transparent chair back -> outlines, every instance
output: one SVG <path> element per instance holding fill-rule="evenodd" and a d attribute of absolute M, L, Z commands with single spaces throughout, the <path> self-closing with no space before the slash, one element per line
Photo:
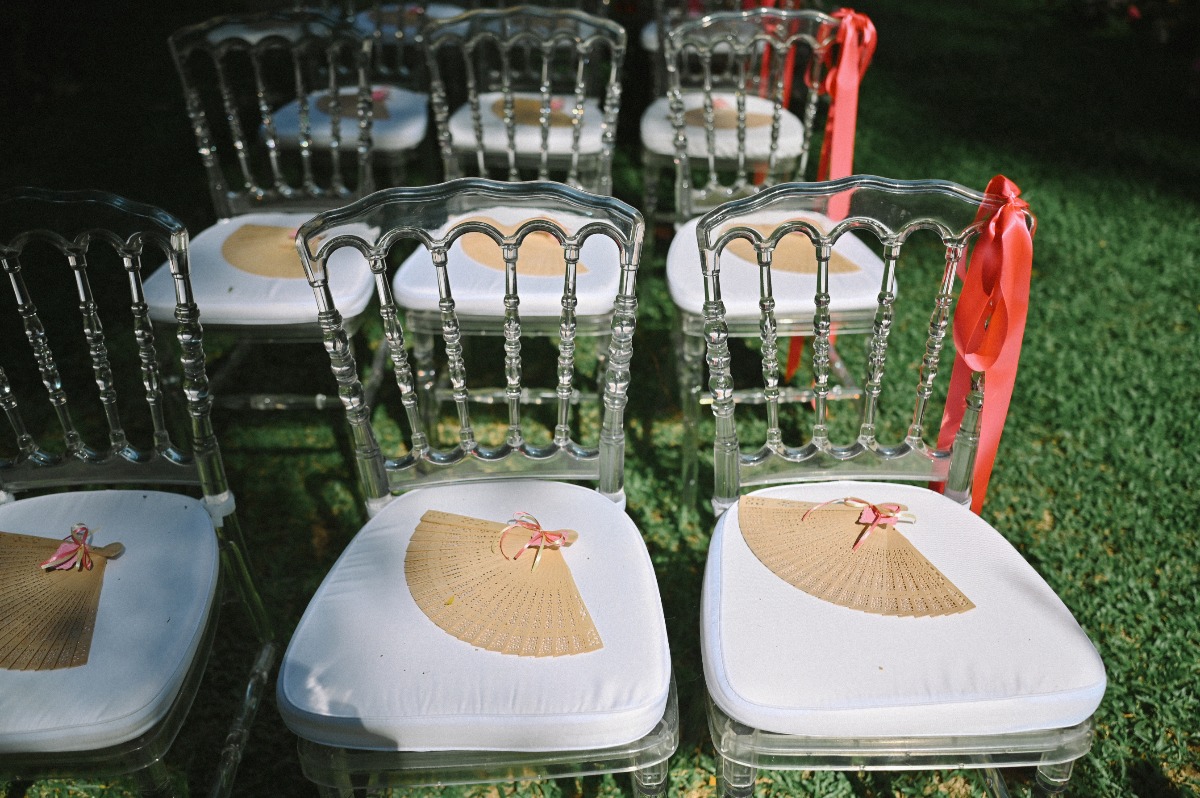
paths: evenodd
<path fill-rule="evenodd" d="M 972 374 L 966 412 L 952 447 L 937 447 L 940 416 L 934 414 L 944 397 L 952 359 L 950 329 L 960 277 L 969 250 L 984 222 L 1005 200 L 944 181 L 900 181 L 860 175 L 826 183 L 780 185 L 747 199 L 731 202 L 701 217 L 697 230 L 706 299 L 704 318 L 715 429 L 713 506 L 718 515 L 736 501 L 743 486 L 834 479 L 908 480 L 945 483 L 945 494 L 962 502 L 968 501 L 984 391 L 983 372 Z M 878 288 L 877 305 L 864 350 L 850 367 L 860 370 L 864 396 L 858 410 L 839 402 L 836 417 L 829 402 L 831 333 L 830 268 L 841 239 L 846 236 L 881 253 L 884 266 Z M 811 417 L 786 422 L 800 440 L 785 442 L 785 424 L 781 412 L 781 362 L 771 270 L 785 264 L 783 247 L 797 241 L 816 266 L 811 358 L 813 376 Z M 721 285 L 721 254 L 740 239 L 750 242 L 760 270 L 759 350 L 752 365 L 732 362 Z M 735 374 L 746 375 L 758 370 L 766 412 L 765 427 L 735 424 L 734 389 Z"/>
<path fill-rule="evenodd" d="M 469 174 L 503 180 L 552 179 L 602 194 L 612 193 L 611 172 L 621 94 L 621 70 L 626 49 L 625 29 L 611 20 L 572 9 L 524 6 L 508 9 L 474 11 L 455 18 L 432 22 L 424 29 L 439 147 L 447 180 Z"/>
<path fill-rule="evenodd" d="M 351 24 L 313 11 L 279 11 L 249 15 L 220 17 L 176 31 L 168 41 L 182 83 L 189 115 L 218 216 L 224 218 L 258 210 L 316 210 L 351 200 L 373 190 L 371 167 L 372 94 L 368 76 L 373 42 Z M 295 108 L 296 126 L 285 136 L 276 125 L 276 115 L 285 107 Z"/>
<path fill-rule="evenodd" d="M 669 30 L 663 41 L 670 112 L 676 132 L 676 220 L 685 221 L 724 202 L 752 194 L 778 183 L 807 179 L 812 139 L 821 93 L 822 76 L 837 37 L 838 19 L 814 10 L 780 10 L 761 8 L 737 12 L 723 12 L 679 23 Z M 769 144 L 764 152 L 750 152 L 747 146 L 748 137 L 769 131 Z M 720 129 L 732 128 L 736 137 L 734 147 L 718 147 Z M 771 105 L 756 112 L 747 112 L 747 98 L 765 98 Z M 785 117 L 789 112 L 800 120 L 799 131 L 786 129 Z M 688 138 L 689 125 L 702 130 L 699 146 Z M 699 106 L 690 110 L 685 107 L 685 97 L 700 97 Z"/>
<path fill-rule="evenodd" d="M 341 209 L 321 214 L 299 229 L 296 240 L 320 308 L 319 318 L 351 432 L 369 508 L 379 508 L 395 493 L 426 484 L 480 480 L 519 474 L 551 479 L 597 480 L 602 494 L 623 502 L 624 426 L 636 302 L 634 292 L 644 227 L 640 214 L 625 203 L 553 183 L 507 183 L 467 177 L 436 186 L 386 189 Z M 377 277 L 379 308 L 398 393 L 405 434 L 395 453 L 384 454 L 347 343 L 346 331 L 328 288 L 327 258 L 341 247 L 353 247 L 364 253 Z M 503 316 L 494 317 L 493 336 L 502 336 L 502 349 L 493 361 L 480 364 L 484 381 L 494 385 L 497 373 L 504 385 L 503 417 L 496 425 L 502 438 L 495 446 L 483 445 L 470 405 L 471 387 L 463 345 L 463 322 L 454 306 L 455 271 L 447 266 L 447 252 L 462 238 L 485 239 L 492 241 L 504 269 Z M 445 349 L 454 407 L 457 445 L 439 449 L 417 380 L 407 351 L 398 309 L 385 273 L 390 255 L 414 244 L 429 249 L 437 276 L 442 321 L 441 340 Z M 611 329 L 597 436 L 594 446 L 582 446 L 571 424 L 576 386 L 576 277 L 581 251 L 593 236 L 609 239 L 619 254 L 621 276 L 612 304 Z M 517 262 L 538 240 L 562 253 L 563 277 L 555 365 L 549 372 L 553 397 L 549 418 L 539 432 L 526 422 L 531 385 L 526 374 Z M 510 231 L 485 218 L 498 207 L 517 209 L 527 221 Z M 358 224 L 379 230 L 374 239 L 345 233 L 346 226 Z"/>

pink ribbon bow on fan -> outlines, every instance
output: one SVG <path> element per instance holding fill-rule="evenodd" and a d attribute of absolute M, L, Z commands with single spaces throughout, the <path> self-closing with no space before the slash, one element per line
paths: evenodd
<path fill-rule="evenodd" d="M 86 525 L 77 523 L 72 526 L 70 535 L 60 545 L 53 555 L 38 566 L 46 570 L 92 570 L 94 565 L 91 555 L 91 548 L 89 541 L 92 534 Z"/>
<path fill-rule="evenodd" d="M 501 555 L 515 562 L 527 549 L 536 548 L 537 550 L 531 570 L 536 568 L 545 549 L 571 545 L 578 538 L 578 533 L 571 529 L 543 530 L 538 519 L 524 511 L 517 511 L 500 534 L 498 545 Z M 503 545 L 506 536 L 518 528 L 532 532 L 526 544 L 511 558 L 504 552 Z"/>
<path fill-rule="evenodd" d="M 914 523 L 917 517 L 906 509 L 905 505 L 890 502 L 877 504 L 855 497 L 845 497 L 824 502 L 807 509 L 800 521 L 806 520 L 811 513 L 829 505 L 838 503 L 851 507 L 862 507 L 857 523 L 866 525 L 853 544 L 852 550 L 857 551 L 875 529 L 883 525 L 894 525 L 901 522 Z"/>

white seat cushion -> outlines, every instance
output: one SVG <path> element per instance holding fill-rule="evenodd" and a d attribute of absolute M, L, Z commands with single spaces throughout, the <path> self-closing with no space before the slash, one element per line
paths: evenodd
<path fill-rule="evenodd" d="M 425 139 L 428 123 L 428 95 L 393 85 L 378 84 L 371 87 L 375 105 L 371 133 L 374 149 L 382 151 L 405 151 L 415 148 Z M 328 92 L 318 92 L 309 96 L 310 122 L 310 133 L 313 145 L 319 148 L 328 147 L 332 141 L 332 127 L 329 107 Z M 357 101 L 357 87 L 342 88 L 339 93 L 345 106 L 341 109 L 339 124 L 340 139 L 349 157 L 353 157 L 353 150 L 358 137 L 358 121 L 354 105 Z M 297 147 L 299 143 L 299 102 L 293 101 L 278 109 L 274 115 L 274 124 L 281 147 Z"/>
<path fill-rule="evenodd" d="M 358 12 L 353 19 L 354 26 L 363 33 L 372 34 L 378 30 L 384 37 L 383 43 L 388 44 L 388 38 L 395 35 L 398 23 L 404 22 L 404 36 L 413 36 L 419 33 L 422 26 L 429 21 L 451 17 L 463 13 L 464 8 L 456 5 L 435 2 L 429 3 L 386 3 L 379 5 L 378 12 L 373 7 Z"/>
<path fill-rule="evenodd" d="M 640 132 L 642 145 L 651 152 L 670 157 L 675 153 L 675 133 L 667 97 L 655 99 L 642 115 Z M 752 161 L 766 161 L 770 154 L 771 120 L 774 104 L 768 99 L 749 94 L 746 99 L 747 126 L 745 132 L 745 156 Z M 801 120 L 785 108 L 781 114 L 777 153 L 780 158 L 794 158 L 800 154 L 804 135 Z M 737 124 L 719 124 L 715 132 L 714 155 L 721 159 L 736 159 L 738 155 Z M 708 153 L 707 136 L 701 119 L 699 124 L 688 123 L 685 129 L 687 137 L 687 151 L 690 158 L 705 158 Z M 717 111 L 723 119 L 736 112 L 736 94 L 714 92 L 713 97 Z M 694 115 L 703 108 L 703 92 L 684 92 L 683 97 L 685 111 Z"/>
<path fill-rule="evenodd" d="M 0 669 L 0 753 L 91 750 L 124 743 L 149 730 L 164 717 L 178 693 L 200 645 L 213 606 L 218 580 L 218 547 L 210 518 L 200 501 L 182 495 L 149 491 L 85 491 L 42 496 L 0 505 L 0 531 L 58 539 L 66 536 L 75 522 L 83 523 L 95 532 L 95 545 L 122 542 L 126 551 L 106 564 L 88 659 L 84 665 L 57 670 L 21 671 Z"/>
<path fill-rule="evenodd" d="M 479 95 L 480 120 L 485 151 L 490 153 L 505 152 L 509 149 L 507 130 L 499 104 L 505 96 L 500 92 L 486 92 Z M 553 95 L 552 100 L 552 120 L 549 132 L 547 151 L 553 155 L 568 155 L 572 152 L 573 126 L 568 122 L 555 123 L 555 119 L 563 120 L 574 112 L 575 100 L 572 95 Z M 595 155 L 602 151 L 603 137 L 603 113 L 596 98 L 586 98 L 583 105 L 583 119 L 580 134 L 579 153 Z M 476 152 L 477 144 L 470 103 L 465 103 L 450 116 L 449 128 L 454 149 L 467 152 Z M 535 112 L 531 123 L 523 124 L 519 116 L 515 131 L 515 146 L 518 153 L 539 153 L 542 147 L 541 140 L 542 131 Z M 533 92 L 513 92 L 515 103 L 535 103 L 540 107 L 542 99 L 540 94 Z"/>
<path fill-rule="evenodd" d="M 453 296 L 458 314 L 476 316 L 504 316 L 505 275 L 499 247 L 482 234 L 472 233 L 457 240 L 449 250 L 447 267 Z M 523 318 L 547 317 L 556 318 L 561 314 L 565 267 L 560 245 L 543 234 L 542 240 L 522 244 L 518 258 L 518 279 L 519 311 Z M 577 269 L 576 288 L 578 302 L 576 312 L 580 317 L 611 313 L 620 282 L 619 250 L 615 242 L 606 236 L 593 234 L 583 244 Z M 439 295 L 435 269 L 429 251 L 419 246 L 403 263 L 394 277 L 393 286 L 397 303 L 406 309 L 438 311 Z M 529 218 L 529 211 L 497 207 L 478 210 L 459 218 L 489 218 L 502 225 L 512 227 Z M 557 266 L 555 275 L 523 272 L 521 252 L 528 257 L 542 255 Z M 559 219 L 571 218 L 560 214 Z"/>
<path fill-rule="evenodd" d="M 843 234 L 835 245 L 829 278 L 831 314 L 874 311 L 882 281 L 883 263 L 879 256 L 854 234 Z M 704 288 L 699 249 L 696 238 L 697 218 L 679 226 L 669 248 L 666 267 L 669 292 L 675 305 L 685 312 L 698 315 L 703 312 Z M 726 246 L 720 259 L 722 297 L 728 318 L 759 318 L 759 268 L 749 244 L 744 241 Z M 777 316 L 811 316 L 815 311 L 816 273 L 790 269 L 778 247 L 772 263 L 772 286 Z M 778 214 L 765 214 L 739 221 L 738 225 L 778 224 L 782 217 Z M 794 233 L 790 237 L 796 240 L 801 254 L 811 259 L 815 250 L 802 234 Z M 829 227 L 828 219 L 814 217 L 822 227 Z"/>
<path fill-rule="evenodd" d="M 1000 533 L 970 511 L 923 487 L 890 483 L 836 482 L 768 488 L 752 495 L 811 502 L 854 496 L 876 503 L 894 501 L 909 506 L 917 521 L 897 529 L 976 606 L 956 615 L 920 618 L 883 616 L 845 608 L 810 596 L 769 571 L 748 547 L 740 531 L 736 505 L 719 520 L 711 542 L 702 600 L 702 650 L 707 686 L 716 704 L 732 717 L 755 728 L 786 734 L 833 737 L 984 735 L 1069 727 L 1091 716 L 1105 692 L 1106 677 L 1099 655 L 1066 606 Z"/>
<path fill-rule="evenodd" d="M 316 324 L 317 306 L 295 246 L 287 244 L 298 227 L 313 216 L 309 213 L 251 213 L 219 221 L 191 239 L 189 251 L 192 283 L 196 303 L 201 309 L 201 323 L 245 325 L 287 324 Z M 338 309 L 348 319 L 364 312 L 374 290 L 373 278 L 364 258 L 355 249 L 341 248 L 329 260 L 330 283 Z M 168 266 L 162 265 L 146 279 L 144 287 L 151 318 L 157 322 L 173 322 L 175 304 L 174 282 Z M 239 260 L 237 267 L 225 256 L 233 255 Z"/>
<path fill-rule="evenodd" d="M 579 750 L 620 745 L 646 736 L 664 715 L 670 684 L 670 658 L 655 574 L 639 531 L 619 507 L 596 492 L 574 485 L 543 481 L 510 480 L 421 489 L 399 496 L 356 535 L 315 593 L 291 640 L 278 676 L 278 705 L 287 725 L 300 736 L 326 745 L 377 750 L 489 750 L 534 751 Z M 504 523 L 518 509 L 533 513 L 546 529 L 574 528 L 580 538 L 562 552 L 604 645 L 598 651 L 558 657 L 522 657 L 476 648 L 437 627 L 415 604 L 404 577 L 407 545 L 422 514 L 432 508 Z"/>

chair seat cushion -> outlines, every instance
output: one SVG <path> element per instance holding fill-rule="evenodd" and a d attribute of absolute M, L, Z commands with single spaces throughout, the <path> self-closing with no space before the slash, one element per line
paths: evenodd
<path fill-rule="evenodd" d="M 487 750 L 532 751 L 581 750 L 622 745 L 647 735 L 664 714 L 670 685 L 670 661 L 664 621 L 654 572 L 640 533 L 621 508 L 594 491 L 574 485 L 544 481 L 512 480 L 425 488 L 399 496 L 359 531 L 329 572 L 300 621 L 282 661 L 278 682 L 278 705 L 287 725 L 299 736 L 325 745 L 376 750 Z M 518 509 L 533 513 L 546 529 L 573 528 L 580 538 L 562 553 L 604 645 L 598 651 L 557 657 L 525 657 L 478 649 L 438 628 L 415 604 L 404 577 L 407 545 L 421 516 L 430 508 L 505 523 Z"/>
<path fill-rule="evenodd" d="M 447 269 L 457 312 L 465 316 L 504 316 L 505 271 L 500 248 L 482 233 L 472 233 L 458 239 L 449 249 Z M 565 267 L 562 247 L 548 234 L 540 234 L 541 241 L 525 241 L 518 252 L 518 278 L 519 312 L 523 318 L 557 318 L 562 311 Z M 576 279 L 577 316 L 597 316 L 611 313 L 620 282 L 620 262 L 618 246 L 604 235 L 592 235 L 582 245 Z M 402 264 L 394 277 L 393 286 L 397 303 L 409 310 L 437 311 L 439 299 L 437 277 L 430 252 L 419 246 Z M 451 225 L 463 218 L 487 218 L 510 230 L 529 218 L 529 212 L 514 208 L 496 208 L 477 211 L 450 221 Z M 531 259 L 531 267 L 523 266 L 522 256 Z M 572 217 L 557 215 L 562 221 Z M 437 233 L 443 235 L 448 226 Z"/>
<path fill-rule="evenodd" d="M 289 245 L 296 229 L 310 218 L 312 213 L 252 213 L 221 220 L 190 240 L 189 256 L 194 296 L 202 314 L 201 321 L 206 324 L 256 325 L 316 323 L 317 306 L 294 243 Z M 364 312 L 374 290 L 373 276 L 360 252 L 344 247 L 331 256 L 327 270 L 338 310 L 348 319 Z M 175 297 L 173 277 L 165 264 L 147 278 L 144 287 L 151 318 L 157 322 L 174 322 Z"/>
<path fill-rule="evenodd" d="M 399 24 L 403 23 L 403 33 L 405 37 L 411 37 L 420 33 L 421 26 L 429 21 L 452 17 L 462 13 L 466 9 L 457 5 L 435 2 L 409 2 L 407 3 L 384 3 L 359 11 L 353 18 L 354 26 L 363 33 L 372 34 L 378 31 L 384 38 L 381 43 L 386 45 L 395 34 Z"/>
<path fill-rule="evenodd" d="M 213 607 L 218 581 L 218 549 L 212 523 L 202 503 L 187 496 L 161 492 L 120 490 L 61 493 L 0 504 L 0 531 L 58 539 L 66 536 L 75 522 L 83 523 L 95 532 L 96 546 L 120 541 L 126 551 L 106 564 L 87 663 L 77 667 L 42 671 L 0 670 L 0 754 L 90 750 L 116 745 L 137 737 L 162 720 L 178 694 L 200 646 Z"/>
<path fill-rule="evenodd" d="M 517 108 L 517 124 L 515 128 L 515 148 L 518 153 L 538 155 L 542 148 L 541 138 L 542 134 L 537 111 L 542 101 L 541 94 L 534 92 L 512 92 Z M 503 153 L 509 150 L 507 130 L 502 113 L 503 92 L 486 92 L 479 95 L 480 120 L 484 150 L 489 153 Z M 570 155 L 572 151 L 573 127 L 569 120 L 576 104 L 573 95 L 554 95 L 551 100 L 552 114 L 546 151 L 553 155 Z M 598 155 L 603 149 L 603 113 L 596 98 L 585 98 L 583 106 L 583 115 L 579 146 L 580 154 Z M 478 148 L 471 105 L 467 102 L 450 115 L 449 126 L 452 143 L 456 150 L 474 153 Z"/>
<path fill-rule="evenodd" d="M 668 99 L 663 97 L 655 100 L 642 115 L 640 133 L 643 147 L 656 154 L 670 156 L 675 153 L 675 133 Z M 745 154 L 750 161 L 766 161 L 770 155 L 772 101 L 750 94 L 746 99 L 747 126 L 745 132 Z M 730 114 L 736 113 L 736 95 L 732 93 L 714 92 L 712 96 L 718 117 L 714 140 L 714 154 L 717 158 L 731 160 L 738 157 L 737 124 L 728 123 Z M 800 155 L 804 135 L 802 122 L 792 113 L 784 108 L 781 114 L 777 153 L 780 158 L 794 158 Z M 692 158 L 705 158 L 708 153 L 707 135 L 701 118 L 696 125 L 689 119 L 686 128 L 688 156 Z M 684 92 L 683 97 L 685 112 L 694 117 L 704 108 L 704 95 L 700 92 Z"/>
<path fill-rule="evenodd" d="M 371 135 L 374 147 L 382 151 L 402 151 L 414 149 L 425 139 L 428 123 L 428 95 L 394 85 L 377 84 L 372 86 L 374 102 Z M 310 122 L 310 133 L 313 145 L 319 148 L 331 145 L 333 128 L 331 122 L 329 92 L 317 92 L 309 96 Z M 357 87 L 341 88 L 339 131 L 341 143 L 351 157 L 358 137 L 358 120 L 356 115 Z M 294 147 L 299 146 L 299 102 L 293 101 L 278 109 L 274 115 L 274 125 L 281 146 Z"/>
<path fill-rule="evenodd" d="M 833 315 L 874 312 L 882 282 L 883 262 L 862 240 L 851 234 L 843 234 L 835 245 L 829 278 L 830 310 Z M 675 305 L 685 312 L 698 315 L 703 312 L 704 288 L 699 249 L 696 238 L 697 218 L 679 226 L 669 248 L 666 267 L 669 292 Z M 722 298 L 728 318 L 759 318 L 759 269 L 748 241 L 731 243 L 722 253 L 720 262 Z M 815 263 L 794 266 L 778 248 L 772 263 L 772 284 L 776 315 L 810 317 L 815 311 L 816 278 Z M 764 214 L 760 217 L 739 220 L 739 225 L 777 224 L 780 219 L 778 215 Z M 814 249 L 800 233 L 789 237 L 798 240 L 798 250 L 805 259 L 812 260 Z"/>
<path fill-rule="evenodd" d="M 915 514 L 916 521 L 896 528 L 976 606 L 959 614 L 919 618 L 876 615 L 836 605 L 804 593 L 767 569 L 746 544 L 740 529 L 737 505 L 720 518 L 712 538 L 702 597 L 702 649 L 706 683 L 715 703 L 734 719 L 758 729 L 787 734 L 829 737 L 984 735 L 1069 727 L 1090 718 L 1102 698 L 1106 683 L 1104 668 L 1094 646 L 1056 594 L 1013 547 L 984 520 L 941 495 L 921 487 L 891 483 L 837 482 L 768 488 L 752 495 L 816 503 L 851 496 L 877 503 L 898 501 Z"/>

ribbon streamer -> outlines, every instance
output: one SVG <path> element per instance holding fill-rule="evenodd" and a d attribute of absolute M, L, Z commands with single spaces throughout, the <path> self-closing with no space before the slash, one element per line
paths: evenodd
<path fill-rule="evenodd" d="M 809 508 L 801 517 L 802 523 L 813 512 L 829 505 L 839 503 L 849 507 L 862 508 L 862 512 L 856 522 L 867 526 L 856 539 L 852 547 L 852 551 L 857 551 L 875 529 L 882 525 L 894 525 L 898 523 L 915 523 L 916 515 L 907 511 L 906 505 L 890 502 L 877 504 L 855 497 L 845 497 L 826 501 Z"/>
<path fill-rule="evenodd" d="M 500 534 L 497 545 L 501 554 L 507 559 L 515 561 L 527 550 L 533 548 L 537 549 L 531 570 L 536 569 L 545 548 L 558 548 L 571 545 L 578 538 L 578 532 L 568 529 L 544 530 L 537 519 L 526 511 L 517 511 Z M 514 556 L 510 557 L 504 552 L 503 545 L 506 535 L 518 529 L 524 529 L 531 532 L 529 539 L 525 544 Z"/>
<path fill-rule="evenodd" d="M 971 510 L 981 512 L 1012 395 L 1027 315 L 1036 219 L 1032 217 L 1028 204 L 1019 198 L 1020 188 L 1001 174 L 991 179 L 985 193 L 1003 203 L 991 211 L 981 207 L 976 219 L 985 223 L 974 247 L 964 275 L 960 264 L 959 276 L 964 280 L 955 312 L 953 331 L 956 353 L 937 448 L 949 448 L 962 422 L 972 373 L 984 372 L 987 395 L 983 404 L 979 445 L 974 467 Z M 945 489 L 940 483 L 933 488 Z"/>

